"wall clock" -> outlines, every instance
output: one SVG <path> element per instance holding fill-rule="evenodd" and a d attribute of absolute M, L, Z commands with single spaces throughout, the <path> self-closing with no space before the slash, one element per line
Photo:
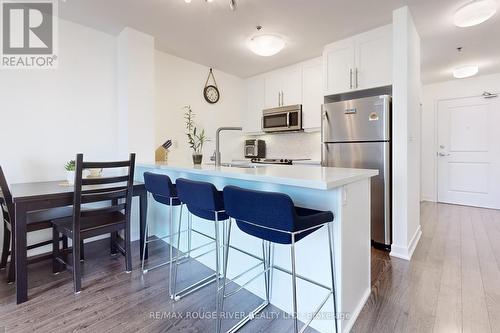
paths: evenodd
<path fill-rule="evenodd" d="M 205 86 L 203 92 L 204 97 L 207 102 L 211 104 L 214 104 L 218 102 L 220 97 L 220 93 L 218 89 L 212 69 L 211 67 L 205 84 Z M 209 83 L 211 77 L 213 81 L 213 85 Z"/>

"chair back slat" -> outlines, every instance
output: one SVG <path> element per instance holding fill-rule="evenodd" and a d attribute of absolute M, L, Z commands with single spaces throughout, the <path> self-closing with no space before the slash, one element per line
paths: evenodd
<path fill-rule="evenodd" d="M 125 198 L 127 194 L 127 187 L 123 187 L 120 189 L 111 189 L 108 191 L 103 192 L 101 191 L 97 192 L 87 193 L 86 192 L 82 193 L 82 204 L 96 202 L 111 200 L 115 200 Z"/>
<path fill-rule="evenodd" d="M 129 180 L 129 176 L 127 175 L 128 176 L 108 177 L 94 178 L 90 178 L 82 179 L 82 185 L 86 186 L 87 185 L 97 185 L 110 184 L 122 182 L 126 182 Z"/>
<path fill-rule="evenodd" d="M 135 164 L 135 154 L 130 154 L 129 161 L 105 162 L 83 162 L 83 154 L 78 154 L 76 158 L 75 184 L 73 214 L 73 230 L 81 230 L 81 218 L 90 216 L 94 217 L 120 211 L 124 213 L 129 224 L 130 219 L 130 208 L 132 199 L 133 183 Z M 125 175 L 113 177 L 83 179 L 83 171 L 90 168 L 109 169 L 121 168 L 126 170 Z M 94 203 L 97 202 L 106 202 L 107 206 L 95 209 L 82 208 L 82 204 Z"/>
<path fill-rule="evenodd" d="M 106 207 L 102 208 L 89 209 L 85 209 L 81 211 L 81 217 L 88 217 L 97 216 L 110 213 L 117 212 L 124 210 L 126 208 L 126 204 L 125 203 L 121 203 L 121 204 Z"/>
<path fill-rule="evenodd" d="M 127 160 L 125 161 L 105 162 L 83 162 L 83 166 L 82 164 L 83 169 L 103 169 L 116 168 L 120 168 L 129 167 L 131 161 Z"/>

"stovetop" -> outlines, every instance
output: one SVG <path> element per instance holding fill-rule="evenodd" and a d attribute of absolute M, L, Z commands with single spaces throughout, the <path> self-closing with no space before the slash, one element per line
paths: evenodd
<path fill-rule="evenodd" d="M 304 160 L 308 160 L 306 159 L 268 159 L 256 158 L 252 158 L 251 161 L 252 163 L 265 164 L 269 164 L 288 165 L 292 165 L 293 163 L 293 161 Z"/>

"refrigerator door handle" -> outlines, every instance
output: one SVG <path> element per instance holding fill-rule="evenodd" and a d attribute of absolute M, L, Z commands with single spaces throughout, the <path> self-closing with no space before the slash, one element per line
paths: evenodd
<path fill-rule="evenodd" d="M 321 107 L 322 115 L 322 116 L 325 121 L 329 121 L 329 118 L 327 108 L 324 106 Z"/>

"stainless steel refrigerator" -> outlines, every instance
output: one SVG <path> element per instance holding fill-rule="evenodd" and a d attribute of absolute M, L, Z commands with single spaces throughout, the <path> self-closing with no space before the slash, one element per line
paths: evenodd
<path fill-rule="evenodd" d="M 391 98 L 388 94 L 383 96 L 370 97 L 327 104 L 323 104 L 322 117 L 322 166 L 374 169 L 379 170 L 379 175 L 371 179 L 371 228 L 372 242 L 374 246 L 390 250 L 392 238 L 391 208 Z"/>

